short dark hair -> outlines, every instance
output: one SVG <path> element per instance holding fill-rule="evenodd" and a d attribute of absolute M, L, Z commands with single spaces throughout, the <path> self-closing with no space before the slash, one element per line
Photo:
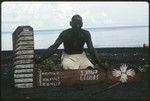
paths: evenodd
<path fill-rule="evenodd" d="M 76 20 L 81 20 L 82 22 L 82 17 L 79 15 L 77 14 L 73 16 L 71 20 L 73 21 Z"/>

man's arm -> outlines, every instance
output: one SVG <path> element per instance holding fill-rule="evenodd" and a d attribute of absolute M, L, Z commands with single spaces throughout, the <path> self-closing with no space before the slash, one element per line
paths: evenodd
<path fill-rule="evenodd" d="M 62 42 L 62 37 L 63 37 L 62 33 L 63 34 L 62 32 L 56 40 L 54 44 L 49 47 L 46 51 L 43 56 L 37 59 L 35 59 L 36 64 L 37 63 L 41 62 L 49 57 L 53 54 L 54 54 L 54 53 L 59 46 Z"/>
<path fill-rule="evenodd" d="M 89 52 L 92 57 L 97 64 L 101 67 L 106 70 L 107 69 L 105 65 L 101 63 L 101 61 L 98 57 L 98 55 L 93 46 L 92 39 L 91 41 L 91 36 L 89 32 L 87 32 L 86 35 L 87 35 L 86 38 L 86 43 L 89 50 Z"/>

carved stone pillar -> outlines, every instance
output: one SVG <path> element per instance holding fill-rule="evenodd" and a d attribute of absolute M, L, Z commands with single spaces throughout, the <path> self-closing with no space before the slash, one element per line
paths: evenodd
<path fill-rule="evenodd" d="M 34 59 L 33 61 L 34 55 L 34 43 L 33 28 L 29 26 L 19 26 L 13 33 L 13 61 L 14 77 L 14 86 L 18 88 L 30 88 L 34 87 Z"/>

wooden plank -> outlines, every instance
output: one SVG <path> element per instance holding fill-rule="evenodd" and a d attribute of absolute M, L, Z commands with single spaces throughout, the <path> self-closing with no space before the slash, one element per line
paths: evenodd
<path fill-rule="evenodd" d="M 31 31 L 24 31 L 26 32 L 23 31 L 17 35 L 19 36 L 17 37 L 28 35 L 33 35 L 33 32 Z"/>
<path fill-rule="evenodd" d="M 16 47 L 28 45 L 32 45 L 32 47 L 34 43 L 30 42 L 26 42 L 22 41 L 24 42 L 18 42 L 20 43 L 16 44 Z"/>
<path fill-rule="evenodd" d="M 30 54 L 34 54 L 34 50 L 22 50 L 15 53 L 17 55 Z"/>
<path fill-rule="evenodd" d="M 18 64 L 22 64 L 33 63 L 33 59 L 29 59 L 25 60 L 16 60 L 14 63 L 14 65 Z"/>
<path fill-rule="evenodd" d="M 16 44 L 17 42 L 17 44 L 21 42 L 25 42 L 31 44 L 29 43 L 34 43 L 33 40 L 34 39 L 29 39 L 31 40 L 17 40 Z"/>
<path fill-rule="evenodd" d="M 27 49 L 29 50 L 34 49 L 33 44 L 32 46 L 26 45 L 28 46 L 23 45 L 25 46 L 18 46 L 15 50 L 15 51 Z"/>
<path fill-rule="evenodd" d="M 38 81 L 40 82 L 40 86 L 62 86 L 77 85 L 86 85 L 99 83 L 105 81 L 106 77 L 105 79 L 106 75 L 105 72 L 100 70 L 94 69 L 92 70 L 64 70 L 48 71 L 43 71 L 39 72 L 40 74 L 39 73 L 40 79 L 42 81 Z"/>
<path fill-rule="evenodd" d="M 16 84 L 17 83 L 28 82 L 33 82 L 33 78 L 24 78 L 20 79 L 16 79 L 14 80 Z"/>
<path fill-rule="evenodd" d="M 35 66 L 32 64 L 22 64 L 18 65 L 15 65 L 14 68 L 16 69 L 20 68 L 18 69 L 29 68 L 33 68 Z"/>
<path fill-rule="evenodd" d="M 97 84 L 103 82 L 105 82 L 113 84 L 117 82 L 121 82 L 120 79 L 120 77 L 116 77 L 112 75 L 112 71 L 114 70 L 108 70 L 107 72 L 103 70 L 97 69 L 93 69 L 87 70 L 89 69 L 82 70 L 76 69 L 78 70 L 63 70 L 47 71 L 40 71 L 39 74 L 39 86 L 63 86 L 80 85 L 86 85 Z M 131 76 L 127 75 L 127 82 L 125 83 L 130 82 L 128 83 L 133 82 L 139 82 L 141 78 L 139 77 L 141 77 L 141 73 L 137 72 L 136 71 L 134 76 Z"/>
<path fill-rule="evenodd" d="M 14 78 L 22 78 L 29 77 L 33 78 L 33 74 L 14 74 Z"/>
<path fill-rule="evenodd" d="M 26 83 L 24 84 L 15 84 L 15 87 L 20 88 L 29 88 L 33 87 L 33 83 Z"/>
<path fill-rule="evenodd" d="M 17 40 L 17 44 L 20 40 L 21 41 L 33 40 L 33 36 L 31 35 L 29 36 L 20 36 Z"/>
<path fill-rule="evenodd" d="M 33 71 L 33 69 L 23 69 L 19 70 L 14 70 L 14 73 L 32 73 Z"/>
<path fill-rule="evenodd" d="M 34 55 L 30 55 L 26 54 L 28 55 L 18 55 L 14 58 L 17 59 L 24 59 L 29 58 L 27 59 L 32 58 L 34 57 Z"/>

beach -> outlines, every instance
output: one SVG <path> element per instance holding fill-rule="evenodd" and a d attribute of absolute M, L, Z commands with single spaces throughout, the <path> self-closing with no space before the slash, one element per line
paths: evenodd
<path fill-rule="evenodd" d="M 13 78 L 12 57 L 12 51 L 3 51 L 2 54 L 2 66 L 1 71 L 2 69 L 1 84 L 1 88 L 2 100 L 9 101 L 17 100 L 22 101 L 28 100 L 32 101 L 39 100 L 46 100 L 44 101 L 53 100 L 103 100 L 148 100 L 149 98 L 149 66 L 147 67 L 147 71 L 143 73 L 142 78 L 140 82 L 132 83 L 127 83 L 118 85 L 112 88 L 107 90 L 107 88 L 111 85 L 107 83 L 103 83 L 85 86 L 80 86 L 56 87 L 44 87 L 36 88 L 20 89 L 14 88 L 13 83 Z M 148 54 L 149 48 L 144 48 L 140 47 L 142 48 L 110 48 L 96 49 L 101 57 L 103 61 L 107 61 L 110 65 L 113 65 L 121 63 L 129 63 L 138 68 L 147 65 L 149 65 L 148 60 L 149 62 L 149 56 Z M 50 58 L 52 58 L 54 62 L 59 64 L 60 60 L 59 57 L 60 57 L 63 50 L 57 50 L 56 54 L 55 54 Z M 43 54 L 45 50 L 46 49 L 41 49 L 43 50 L 35 50 L 35 54 L 39 56 Z"/>

